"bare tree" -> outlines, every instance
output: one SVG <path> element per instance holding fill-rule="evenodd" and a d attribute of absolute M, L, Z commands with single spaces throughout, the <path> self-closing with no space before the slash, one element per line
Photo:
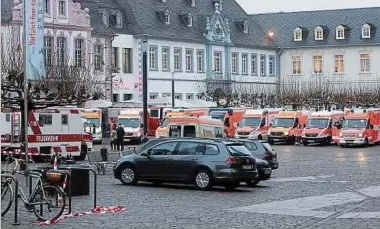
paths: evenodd
<path fill-rule="evenodd" d="M 29 80 L 27 97 L 28 101 L 28 112 L 32 110 L 41 109 L 57 106 L 75 105 L 79 105 L 89 100 L 98 98 L 102 95 L 97 92 L 98 84 L 93 82 L 90 72 L 89 67 L 85 65 L 85 57 L 82 62 L 76 66 L 69 64 L 75 61 L 70 61 L 68 57 L 62 58 L 65 60 L 53 65 L 56 63 L 54 50 L 52 50 L 52 58 L 51 65 L 46 66 L 46 77 L 39 80 Z M 23 67 L 24 63 L 23 56 L 23 50 L 21 45 L 13 40 L 7 39 L 3 36 L 1 38 L 2 57 L 1 79 L 2 83 L 1 88 L 2 108 L 9 108 L 20 111 L 22 115 L 22 119 L 24 119 L 24 74 Z M 22 121 L 22 136 L 24 136 L 24 121 Z"/>

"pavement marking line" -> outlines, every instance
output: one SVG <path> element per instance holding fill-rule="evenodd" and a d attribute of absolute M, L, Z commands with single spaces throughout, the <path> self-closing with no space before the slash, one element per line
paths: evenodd
<path fill-rule="evenodd" d="M 348 212 L 350 213 L 346 213 L 338 217 L 340 219 L 364 219 L 379 218 L 380 220 L 380 212 Z"/>
<path fill-rule="evenodd" d="M 316 182 L 328 182 L 324 180 L 317 180 L 320 178 L 329 178 L 334 176 L 332 175 L 327 175 L 325 176 L 315 176 L 299 177 L 281 178 L 273 178 L 267 181 L 272 182 L 288 182 L 299 181 Z"/>
<path fill-rule="evenodd" d="M 354 202 L 359 202 L 365 200 L 365 198 L 361 196 L 351 192 L 341 192 L 341 193 L 321 195 L 319 196 L 306 197 L 287 200 L 281 201 L 276 201 L 268 203 L 235 208 L 227 210 L 235 211 L 239 211 L 257 213 L 276 214 L 285 215 L 300 216 L 304 216 L 322 218 L 326 218 L 336 213 L 335 212 L 321 211 L 317 211 L 313 209 L 316 209 L 331 206 Z"/>

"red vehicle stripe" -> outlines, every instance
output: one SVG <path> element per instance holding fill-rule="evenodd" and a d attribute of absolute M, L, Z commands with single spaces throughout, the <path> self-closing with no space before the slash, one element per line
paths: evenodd
<path fill-rule="evenodd" d="M 31 110 L 28 115 L 28 123 L 32 130 L 33 134 L 37 134 L 38 135 L 42 134 L 39 124 L 36 120 L 34 113 Z"/>
<path fill-rule="evenodd" d="M 62 152 L 61 148 L 57 146 L 54 146 L 53 149 L 54 153 L 58 153 Z"/>
<path fill-rule="evenodd" d="M 35 134 L 33 135 L 29 135 L 28 137 L 28 141 L 33 143 L 44 142 L 73 142 L 84 141 L 86 135 L 80 134 L 43 134 L 45 135 L 39 134 L 40 135 Z"/>
<path fill-rule="evenodd" d="M 77 146 L 66 146 L 66 152 L 79 152 L 79 147 Z"/>
<path fill-rule="evenodd" d="M 79 110 L 75 109 L 70 109 L 70 113 L 73 114 L 79 114 Z"/>

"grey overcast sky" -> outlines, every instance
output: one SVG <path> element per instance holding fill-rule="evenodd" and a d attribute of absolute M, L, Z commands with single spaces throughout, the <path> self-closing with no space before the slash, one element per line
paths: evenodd
<path fill-rule="evenodd" d="M 278 12 L 283 11 L 283 12 L 306 11 L 313 10 L 336 9 L 348 8 L 371 7 L 380 7 L 380 0 L 334 0 L 336 1 L 328 0 L 266 0 L 260 0 L 262 1 L 254 0 L 237 0 L 247 13 L 259 13 Z"/>

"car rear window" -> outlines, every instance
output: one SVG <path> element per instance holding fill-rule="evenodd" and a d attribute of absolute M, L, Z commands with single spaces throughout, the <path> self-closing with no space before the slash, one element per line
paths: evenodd
<path fill-rule="evenodd" d="M 230 144 L 226 146 L 231 156 L 246 156 L 251 155 L 251 153 L 244 145 L 240 144 Z"/>
<path fill-rule="evenodd" d="M 269 143 L 265 142 L 263 142 L 262 145 L 269 151 L 274 151 L 274 150 L 270 145 Z"/>

